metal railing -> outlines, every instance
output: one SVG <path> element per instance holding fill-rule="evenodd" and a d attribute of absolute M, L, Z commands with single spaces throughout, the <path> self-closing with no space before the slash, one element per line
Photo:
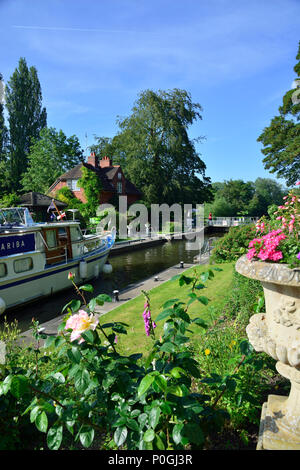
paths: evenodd
<path fill-rule="evenodd" d="M 245 225 L 256 223 L 259 219 L 259 217 L 214 217 L 210 220 L 205 218 L 205 225 L 212 226 L 227 227 Z"/>

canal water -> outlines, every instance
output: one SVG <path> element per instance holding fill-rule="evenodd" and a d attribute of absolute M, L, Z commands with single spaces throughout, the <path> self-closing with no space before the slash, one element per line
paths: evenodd
<path fill-rule="evenodd" d="M 87 294 L 87 300 L 92 297 L 101 293 L 105 293 L 111 296 L 115 289 L 121 291 L 132 286 L 138 282 L 153 276 L 170 267 L 180 263 L 180 261 L 187 263 L 192 263 L 195 256 L 199 254 L 199 250 L 191 249 L 191 243 L 186 239 L 169 241 L 162 244 L 142 249 L 137 249 L 134 251 L 109 257 L 109 261 L 114 271 L 108 275 L 102 275 L 99 278 L 89 282 L 94 288 L 93 294 Z M 22 332 L 28 330 L 31 325 L 32 318 L 38 320 L 40 324 L 50 320 L 60 315 L 63 307 L 74 298 L 78 298 L 72 285 L 71 288 L 56 294 L 51 297 L 40 299 L 32 304 L 23 306 L 11 312 L 6 313 L 7 321 L 11 322 L 17 319 L 19 328 Z M 0 320 L 0 329 L 4 318 L 3 314 Z"/>

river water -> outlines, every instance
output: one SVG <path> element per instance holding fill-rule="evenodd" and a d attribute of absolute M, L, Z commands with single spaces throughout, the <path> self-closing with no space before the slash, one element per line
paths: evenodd
<path fill-rule="evenodd" d="M 181 240 L 175 240 L 151 247 L 140 249 L 130 252 L 108 257 L 114 271 L 108 275 L 103 275 L 97 279 L 88 282 L 94 286 L 94 293 L 89 297 L 104 293 L 111 295 L 115 289 L 121 291 L 132 286 L 138 282 L 153 276 L 170 267 L 180 263 L 180 261 L 187 263 L 192 263 L 195 256 L 199 254 L 199 250 L 191 249 L 191 243 L 185 239 Z M 59 316 L 64 305 L 77 296 L 72 286 L 70 289 L 57 293 L 51 297 L 41 299 L 29 305 L 25 305 L 11 312 L 6 313 L 7 321 L 18 320 L 18 327 L 22 332 L 28 330 L 31 325 L 33 317 L 38 320 L 40 324 Z M 0 329 L 4 318 L 2 315 L 0 322 Z"/>

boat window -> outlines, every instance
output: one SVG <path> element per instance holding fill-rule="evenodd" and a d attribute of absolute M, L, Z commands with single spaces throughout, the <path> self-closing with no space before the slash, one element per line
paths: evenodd
<path fill-rule="evenodd" d="M 83 238 L 82 237 L 81 233 L 78 227 L 71 227 L 70 230 L 71 235 L 71 239 L 73 242 L 75 241 L 79 241 Z"/>
<path fill-rule="evenodd" d="M 60 227 L 58 230 L 59 241 L 60 240 L 67 241 L 67 232 L 65 227 Z"/>
<path fill-rule="evenodd" d="M 49 248 L 53 248 L 57 246 L 56 234 L 56 230 L 47 230 L 46 233 L 46 241 Z"/>
<path fill-rule="evenodd" d="M 32 258 L 29 257 L 20 259 L 14 261 L 14 269 L 15 273 L 19 273 L 28 271 L 33 269 L 33 262 Z"/>
<path fill-rule="evenodd" d="M 5 263 L 0 263 L 0 278 L 3 277 L 5 277 L 7 274 L 7 267 Z"/>

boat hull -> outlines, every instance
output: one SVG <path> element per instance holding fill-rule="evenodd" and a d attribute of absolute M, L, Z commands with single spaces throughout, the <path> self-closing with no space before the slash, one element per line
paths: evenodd
<path fill-rule="evenodd" d="M 0 284 L 0 304 L 4 305 L 2 313 L 37 300 L 37 299 L 55 294 L 54 293 L 73 287 L 68 277 L 70 270 L 74 275 L 74 281 L 79 285 L 87 281 L 97 278 L 100 274 L 109 255 L 110 247 L 107 250 L 92 254 L 83 258 L 75 260 L 71 260 L 65 263 L 45 268 L 43 271 L 37 272 L 31 275 L 25 276 Z"/>

